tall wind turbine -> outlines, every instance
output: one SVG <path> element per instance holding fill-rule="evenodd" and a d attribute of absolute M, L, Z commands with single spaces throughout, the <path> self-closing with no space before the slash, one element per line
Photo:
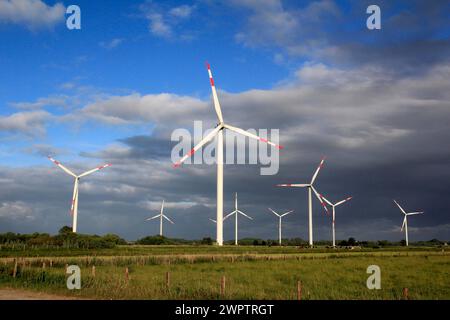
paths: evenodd
<path fill-rule="evenodd" d="M 64 166 L 58 161 L 49 156 L 48 155 L 49 160 L 59 167 L 68 174 L 74 177 L 74 187 L 71 208 L 71 213 L 73 217 L 72 230 L 75 234 L 77 231 L 77 224 L 78 202 L 78 194 L 79 182 L 81 178 L 93 173 L 104 168 L 111 166 L 111 164 L 106 164 L 93 169 L 87 171 L 79 175 L 77 175 L 68 169 Z"/>
<path fill-rule="evenodd" d="M 223 135 L 223 130 L 227 129 L 251 138 L 267 143 L 280 149 L 284 148 L 266 139 L 265 139 L 241 129 L 224 123 L 221 109 L 211 71 L 210 65 L 206 63 L 210 81 L 215 111 L 219 122 L 215 128 L 207 135 L 189 152 L 181 158 L 178 162 L 174 164 L 174 168 L 180 166 L 184 161 L 195 153 L 199 149 L 208 142 L 217 136 L 216 156 L 217 172 L 217 215 L 216 219 L 217 223 L 216 228 L 216 241 L 219 246 L 223 246 L 223 150 L 224 146 Z"/>
<path fill-rule="evenodd" d="M 160 214 L 154 216 L 150 218 L 146 219 L 147 221 L 152 220 L 158 218 L 160 218 L 160 230 L 159 234 L 162 238 L 163 234 L 163 218 L 164 218 L 171 223 L 173 224 L 175 223 L 171 220 L 163 213 L 164 209 L 164 199 L 161 206 Z"/>
<path fill-rule="evenodd" d="M 224 217 L 223 220 L 227 220 L 226 219 L 234 214 L 235 216 L 235 245 L 238 245 L 238 215 L 240 214 L 251 220 L 253 220 L 254 219 L 244 213 L 238 209 L 237 194 L 236 192 L 235 194 L 235 210 Z"/>
<path fill-rule="evenodd" d="M 322 205 L 325 211 L 328 213 L 328 210 L 325 203 L 322 201 L 321 196 L 316 190 L 313 185 L 321 168 L 322 168 L 325 160 L 325 158 L 322 158 L 322 159 L 312 178 L 310 183 L 306 184 L 279 184 L 276 186 L 285 187 L 295 187 L 308 188 L 308 204 L 309 212 L 308 216 L 309 224 L 309 245 L 313 247 L 313 232 L 312 211 L 312 192 L 315 192 L 314 193 Z"/>
<path fill-rule="evenodd" d="M 279 217 L 279 244 L 281 247 L 282 241 L 281 229 L 282 223 L 282 217 L 283 217 L 293 212 L 294 210 L 289 211 L 282 214 L 281 215 L 274 211 L 273 209 L 269 208 L 268 208 L 273 214 Z"/>
<path fill-rule="evenodd" d="M 404 228 L 405 230 L 406 246 L 408 246 L 408 229 L 407 218 L 410 214 L 411 215 L 423 214 L 425 212 L 414 212 L 406 213 L 404 209 L 398 204 L 396 200 L 393 200 L 394 202 L 399 208 L 404 215 L 404 218 L 403 223 L 401 229 L 402 232 Z"/>
<path fill-rule="evenodd" d="M 332 203 L 323 196 L 322 195 L 322 199 L 328 204 L 332 207 L 332 229 L 333 247 L 335 247 L 336 246 L 335 241 L 335 208 L 340 205 L 352 199 L 352 197 L 349 197 L 336 203 Z"/>

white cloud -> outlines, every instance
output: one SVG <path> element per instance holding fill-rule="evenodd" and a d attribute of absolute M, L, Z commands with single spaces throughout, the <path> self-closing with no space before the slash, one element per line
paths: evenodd
<path fill-rule="evenodd" d="M 193 9 L 193 7 L 188 5 L 180 5 L 182 6 L 175 7 L 169 10 L 169 14 L 175 17 L 182 18 L 188 18 L 191 16 Z"/>
<path fill-rule="evenodd" d="M 20 112 L 7 116 L 0 117 L 0 131 L 6 131 L 14 133 L 22 133 L 30 135 L 43 135 L 46 131 L 46 125 L 47 121 L 54 117 L 51 114 L 45 111 L 39 110 L 41 111 L 34 111 Z"/>
<path fill-rule="evenodd" d="M 17 201 L 13 202 L 4 202 L 0 203 L 0 217 L 11 219 L 24 219 L 22 218 L 30 219 L 34 219 L 33 215 L 33 211 L 31 207 L 27 204 L 21 201 Z"/>
<path fill-rule="evenodd" d="M 51 27 L 65 18 L 65 6 L 61 3 L 57 3 L 52 6 L 50 6 L 40 0 L 2 0 L 0 3 L 0 22 L 17 24 L 22 25 L 30 29 L 35 29 L 43 27 Z"/>
<path fill-rule="evenodd" d="M 93 118 L 112 124 L 127 124 L 135 122 L 146 122 L 150 121 L 159 122 L 170 122 L 174 123 L 186 117 L 187 114 L 193 115 L 198 114 L 198 111 L 206 111 L 208 104 L 204 101 L 188 96 L 181 96 L 174 94 L 163 93 L 159 94 L 152 94 L 146 95 L 134 94 L 126 96 L 112 96 L 102 100 L 89 104 L 82 110 L 82 115 Z"/>
<path fill-rule="evenodd" d="M 188 20 L 191 16 L 196 6 L 183 5 L 167 9 L 155 4 L 151 3 L 149 4 L 145 4 L 140 7 L 149 23 L 149 31 L 155 36 L 167 39 L 192 40 L 192 35 L 183 27 L 181 27 L 181 23 Z"/>
<path fill-rule="evenodd" d="M 106 49 L 112 49 L 117 47 L 121 44 L 123 43 L 124 39 L 120 38 L 115 38 L 109 41 L 103 41 L 99 43 L 100 46 Z"/>
<path fill-rule="evenodd" d="M 162 14 L 158 13 L 148 13 L 147 17 L 149 21 L 149 28 L 151 32 L 152 33 L 157 36 L 168 38 L 172 36 L 172 28 L 165 22 Z"/>
<path fill-rule="evenodd" d="M 65 96 L 49 96 L 51 97 L 40 98 L 36 100 L 38 101 L 32 102 L 18 102 L 10 103 L 10 105 L 18 109 L 39 109 L 50 106 L 63 107 L 67 105 L 66 99 L 68 98 Z"/>

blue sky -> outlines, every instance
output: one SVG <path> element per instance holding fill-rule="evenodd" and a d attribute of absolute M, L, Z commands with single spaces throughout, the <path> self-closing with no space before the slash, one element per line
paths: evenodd
<path fill-rule="evenodd" d="M 252 1 L 88 1 L 0 0 L 0 179 L 4 185 L 0 197 L 0 231 L 33 232 L 37 218 L 45 220 L 39 231 L 54 232 L 63 224 L 69 224 L 66 214 L 70 196 L 70 181 L 46 159 L 49 152 L 62 162 L 81 170 L 110 161 L 114 165 L 81 186 L 80 215 L 81 231 L 95 233 L 116 232 L 130 239 L 145 235 L 148 230 L 139 223 L 164 197 L 175 218 L 185 221 L 185 229 L 175 224 L 172 235 L 189 238 L 202 237 L 215 202 L 213 173 L 201 177 L 189 166 L 173 173 L 170 156 L 170 133 L 177 128 L 191 129 L 195 119 L 214 124 L 208 77 L 204 63 L 210 61 L 226 119 L 244 128 L 278 128 L 287 153 L 280 161 L 280 174 L 270 178 L 257 176 L 257 167 L 231 166 L 225 187 L 229 195 L 238 190 L 249 202 L 247 211 L 262 212 L 275 203 L 264 203 L 268 199 L 299 211 L 286 235 L 305 237 L 305 198 L 299 193 L 273 191 L 273 185 L 287 180 L 306 179 L 324 153 L 333 168 L 323 179 L 323 189 L 338 198 L 357 194 L 342 224 L 342 237 L 399 239 L 402 235 L 393 229 L 398 221 L 391 199 L 399 196 L 410 205 L 432 212 L 420 222 L 424 228 L 415 230 L 418 239 L 450 238 L 450 221 L 439 199 L 450 190 L 444 179 L 450 174 L 445 166 L 450 156 L 444 147 L 448 140 L 448 80 L 450 48 L 449 5 L 446 1 L 282 1 L 274 0 Z M 366 7 L 371 4 L 380 5 L 382 15 L 382 30 L 369 31 L 366 27 Z M 271 216 L 261 212 L 261 221 L 247 227 L 247 236 L 270 237 Z M 81 30 L 67 30 L 65 8 L 73 3 L 81 8 Z M 318 213 L 317 238 L 328 238 L 327 222 Z M 194 214 L 201 215 L 206 224 L 200 227 L 189 217 Z M 378 225 L 380 235 L 361 228 Z M 411 185 L 427 185 L 432 181 L 434 187 L 426 190 Z M 257 185 L 258 194 L 252 188 L 253 182 Z M 100 189 L 89 192 L 94 184 Z"/>

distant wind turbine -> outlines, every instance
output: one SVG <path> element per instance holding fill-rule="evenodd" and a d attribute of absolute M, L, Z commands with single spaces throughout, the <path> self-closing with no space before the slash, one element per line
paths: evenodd
<path fill-rule="evenodd" d="M 49 156 L 48 155 L 49 160 L 59 167 L 68 174 L 74 177 L 74 187 L 71 208 L 71 213 L 73 217 L 72 228 L 72 232 L 77 233 L 77 224 L 78 202 L 78 194 L 79 182 L 81 178 L 91 174 L 97 171 L 107 167 L 111 166 L 111 164 L 106 164 L 93 169 L 87 171 L 79 175 L 77 175 L 68 169 L 64 166 L 58 161 Z"/>
<path fill-rule="evenodd" d="M 162 238 L 163 234 L 163 218 L 170 222 L 170 223 L 174 224 L 175 223 L 171 220 L 163 213 L 164 209 L 164 199 L 161 206 L 160 214 L 159 212 L 159 214 L 145 220 L 147 221 L 152 220 L 158 218 L 160 218 L 160 230 L 159 234 Z"/>
<path fill-rule="evenodd" d="M 294 210 L 289 211 L 282 214 L 281 215 L 274 211 L 273 209 L 269 208 L 268 208 L 271 212 L 279 218 L 279 245 L 283 244 L 282 243 L 282 237 L 281 233 L 282 227 L 282 217 L 283 217 L 293 212 Z"/>
<path fill-rule="evenodd" d="M 223 168 L 223 151 L 224 147 L 223 134 L 224 129 L 228 129 L 237 133 L 269 144 L 280 149 L 284 148 L 268 140 L 248 132 L 244 130 L 225 123 L 224 122 L 220 105 L 217 94 L 216 89 L 211 70 L 210 65 L 206 63 L 211 86 L 213 101 L 216 114 L 219 122 L 214 129 L 207 135 L 192 149 L 177 162 L 173 167 L 179 167 L 183 162 L 194 154 L 197 150 L 217 136 L 216 160 L 217 168 L 217 196 L 216 239 L 217 245 L 222 246 L 223 244 Z"/>
<path fill-rule="evenodd" d="M 238 215 L 240 214 L 251 220 L 253 220 L 254 219 L 244 213 L 238 209 L 237 194 L 236 192 L 235 194 L 235 210 L 224 217 L 223 220 L 225 221 L 226 219 L 234 214 L 235 216 L 235 245 L 238 245 Z"/>
<path fill-rule="evenodd" d="M 335 208 L 340 205 L 352 199 L 352 197 L 349 197 L 336 203 L 332 203 L 323 196 L 322 195 L 322 199 L 332 207 L 332 233 L 333 247 L 336 247 L 335 238 Z"/>
<path fill-rule="evenodd" d="M 328 213 L 328 210 L 324 202 L 322 201 L 321 196 L 316 190 L 313 185 L 321 168 L 322 168 L 325 160 L 323 157 L 318 167 L 313 175 L 310 183 L 308 184 L 279 184 L 276 186 L 283 187 L 299 187 L 304 188 L 304 187 L 308 188 L 308 205 L 309 211 L 308 215 L 309 225 L 309 245 L 313 247 L 313 233 L 312 210 L 312 192 L 315 192 L 314 193 L 322 205 L 325 211 Z"/>
<path fill-rule="evenodd" d="M 425 212 L 414 212 L 406 213 L 404 209 L 398 204 L 396 200 L 393 200 L 394 202 L 399 208 L 404 215 L 404 218 L 403 223 L 401 229 L 402 232 L 404 228 L 405 230 L 406 246 L 408 246 L 408 230 L 407 217 L 411 215 L 423 214 Z"/>

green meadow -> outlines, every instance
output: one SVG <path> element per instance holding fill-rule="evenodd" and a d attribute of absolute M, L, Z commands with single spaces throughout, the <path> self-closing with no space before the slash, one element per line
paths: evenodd
<path fill-rule="evenodd" d="M 404 299 L 403 288 L 408 288 L 408 299 L 450 299 L 450 251 L 442 248 L 426 248 L 352 249 L 331 249 L 325 248 L 303 249 L 295 247 L 211 246 L 120 246 L 110 249 L 88 250 L 43 249 L 0 250 L 0 288 L 18 288 L 81 298 L 96 299 L 298 299 L 300 282 L 301 300 L 318 299 Z M 81 290 L 67 290 L 65 266 L 75 264 L 81 268 Z M 381 290 L 369 290 L 366 285 L 367 278 L 371 275 L 366 272 L 368 265 L 378 265 L 381 270 Z"/>

